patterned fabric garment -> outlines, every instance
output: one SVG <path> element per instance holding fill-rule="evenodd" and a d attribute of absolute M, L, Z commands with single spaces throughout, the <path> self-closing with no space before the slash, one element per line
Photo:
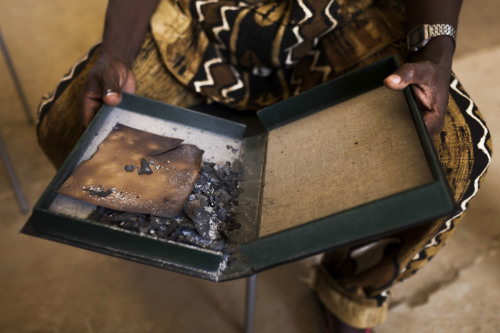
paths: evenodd
<path fill-rule="evenodd" d="M 205 100 L 223 103 L 237 109 L 256 110 L 311 88 L 326 81 L 394 54 L 403 62 L 406 51 L 405 43 L 404 10 L 398 0 L 272 0 L 262 2 L 213 0 L 162 0 L 151 22 L 151 33 L 147 36 L 133 65 L 137 85 L 136 94 L 183 107 L 189 107 Z M 450 99 L 443 129 L 432 140 L 454 197 L 460 208 L 458 216 L 449 216 L 427 224 L 378 239 L 325 253 L 321 263 L 313 271 L 310 283 L 327 309 L 345 322 L 356 327 L 372 327 L 384 321 L 387 314 L 391 286 L 412 276 L 430 260 L 452 235 L 471 199 L 476 194 L 491 157 L 491 142 L 488 130 L 478 110 L 457 79 L 453 76 L 450 86 Z M 44 98 L 39 109 L 38 137 L 42 148 L 57 168 L 61 165 L 83 132 L 79 119 L 78 100 L 86 76 L 97 59 L 100 49 L 98 44 L 65 76 L 53 94 Z"/>
<path fill-rule="evenodd" d="M 330 56 L 336 52 L 335 45 L 325 45 L 321 42 L 323 37 L 344 25 L 370 7 L 371 1 L 350 1 L 348 6 L 341 0 L 314 1 L 304 0 L 272 0 L 257 4 L 243 1 L 219 1 L 201 0 L 172 2 L 163 0 L 152 20 L 152 31 L 165 63 L 170 71 L 179 81 L 212 100 L 223 103 L 235 108 L 257 110 L 315 86 L 339 74 L 338 68 L 352 63 L 352 52 Z M 369 25 L 363 28 L 368 33 L 360 50 L 365 56 L 377 48 L 384 48 L 398 36 L 388 32 L 392 30 L 403 31 L 401 12 L 398 19 L 384 24 L 384 29 L 373 34 Z M 397 4 L 389 3 L 383 5 L 396 13 Z M 353 40 L 350 46 L 355 50 L 359 41 Z M 343 55 L 349 60 L 337 58 Z"/>

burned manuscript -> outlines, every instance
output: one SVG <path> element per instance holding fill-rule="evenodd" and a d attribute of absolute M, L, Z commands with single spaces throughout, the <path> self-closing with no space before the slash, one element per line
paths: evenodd
<path fill-rule="evenodd" d="M 82 162 L 56 192 L 96 205 L 116 210 L 135 213 L 151 214 L 162 217 L 170 218 L 179 215 L 194 186 L 199 174 L 203 151 L 193 145 L 182 144 L 182 140 L 156 135 L 119 124 L 117 124 L 106 138 L 99 146 L 97 151 L 89 160 Z"/>

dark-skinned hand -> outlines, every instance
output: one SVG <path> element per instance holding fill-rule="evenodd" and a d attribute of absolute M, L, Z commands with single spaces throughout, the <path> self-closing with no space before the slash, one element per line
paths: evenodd
<path fill-rule="evenodd" d="M 395 90 L 402 90 L 410 85 L 418 104 L 422 112 L 423 118 L 429 133 L 433 135 L 437 133 L 443 128 L 445 115 L 449 98 L 449 86 L 451 71 L 451 55 L 445 56 L 444 53 L 450 52 L 440 52 L 438 43 L 433 44 L 429 43 L 423 50 L 411 55 L 407 63 L 404 64 L 384 80 L 384 85 L 389 88 Z M 451 39 L 445 38 L 439 42 L 446 43 L 452 43 Z M 454 44 L 452 44 L 451 54 L 453 53 Z M 446 50 L 449 50 L 449 46 L 447 46 Z"/>
<path fill-rule="evenodd" d="M 135 78 L 130 67 L 117 58 L 112 58 L 105 56 L 101 56 L 96 63 L 88 75 L 81 93 L 80 102 L 80 113 L 83 126 L 87 128 L 91 121 L 103 104 L 114 106 L 119 104 L 122 99 L 122 92 L 135 93 Z"/>

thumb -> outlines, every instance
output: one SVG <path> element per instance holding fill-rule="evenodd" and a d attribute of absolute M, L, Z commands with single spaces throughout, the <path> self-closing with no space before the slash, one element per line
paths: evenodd
<path fill-rule="evenodd" d="M 402 80 L 402 78 L 398 73 L 394 73 L 385 78 L 383 82 L 386 87 L 393 90 L 402 90 L 407 87 L 407 83 L 406 85 Z"/>
<path fill-rule="evenodd" d="M 112 106 L 115 106 L 121 103 L 122 98 L 121 91 L 116 91 L 110 88 L 107 88 L 103 94 L 103 98 L 104 104 Z"/>
<path fill-rule="evenodd" d="M 390 89 L 397 90 L 401 90 L 412 84 L 421 85 L 425 85 L 432 81 L 435 76 L 435 69 L 430 62 L 421 62 L 419 63 L 406 63 L 401 66 L 384 80 L 384 85 Z"/>
<path fill-rule="evenodd" d="M 102 78 L 102 91 L 103 101 L 106 105 L 115 106 L 121 103 L 122 97 L 122 86 L 127 82 L 128 70 L 120 68 L 115 68 L 114 70 L 105 72 Z"/>

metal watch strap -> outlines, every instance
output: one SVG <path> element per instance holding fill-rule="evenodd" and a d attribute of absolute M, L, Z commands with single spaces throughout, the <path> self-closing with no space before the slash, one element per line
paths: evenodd
<path fill-rule="evenodd" d="M 456 42 L 456 31 L 451 25 L 447 24 L 430 24 L 432 25 L 428 25 L 429 33 L 429 37 L 433 38 L 434 37 L 442 36 L 444 35 L 452 37 L 452 38 L 455 44 Z"/>

